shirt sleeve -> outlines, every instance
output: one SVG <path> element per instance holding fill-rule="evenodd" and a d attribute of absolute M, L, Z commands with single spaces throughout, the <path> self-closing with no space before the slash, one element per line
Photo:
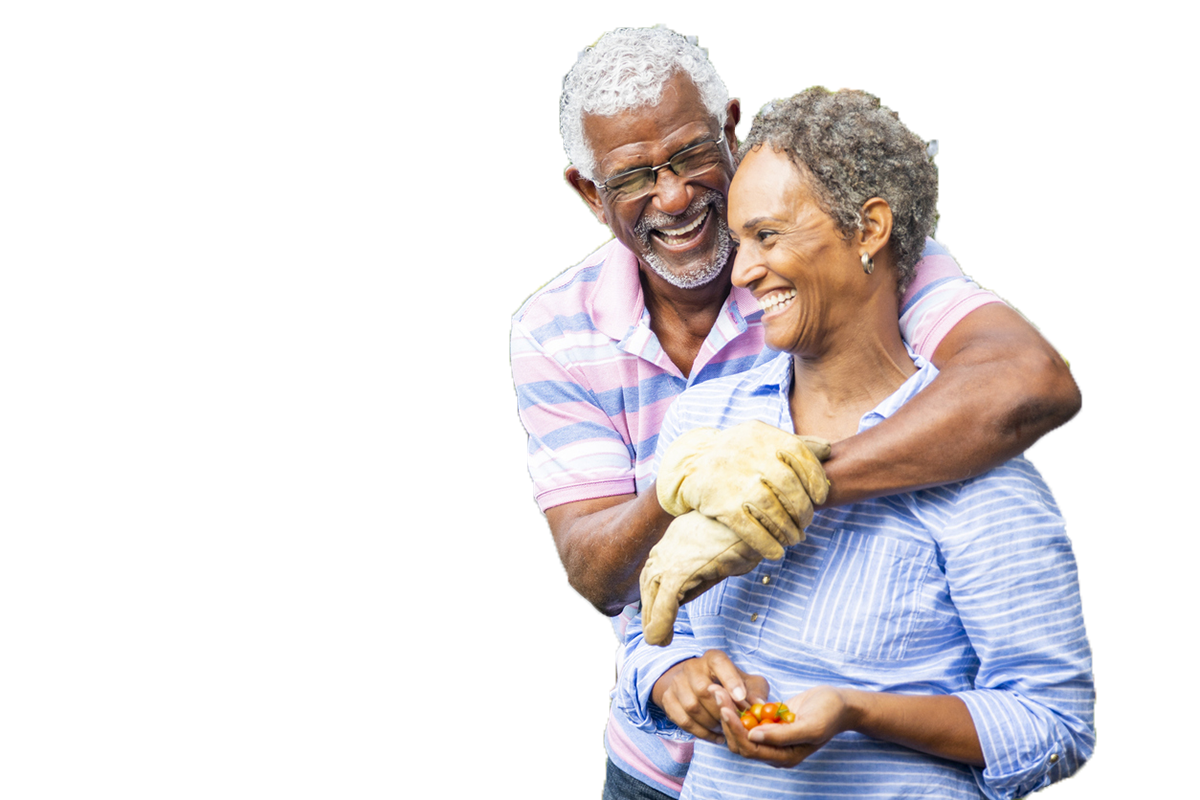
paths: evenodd
<path fill-rule="evenodd" d="M 636 493 L 635 470 L 630 446 L 603 407 L 601 399 L 587 387 L 581 378 L 546 350 L 541 341 L 517 319 L 512 324 L 510 357 L 520 419 L 528 435 L 528 468 L 533 482 L 535 499 L 542 510 L 569 502 Z"/>
<path fill-rule="evenodd" d="M 969 278 L 964 276 L 958 264 L 944 247 L 932 239 L 927 239 L 921 260 L 916 265 L 916 275 L 902 298 L 900 322 L 902 337 L 916 353 L 930 360 L 938 346 L 950 330 L 972 311 L 988 303 L 1003 302 L 998 296 L 981 288 Z"/>
<path fill-rule="evenodd" d="M 623 663 L 614 692 L 613 705 L 615 713 L 622 714 L 640 730 L 680 741 L 691 741 L 694 737 L 674 724 L 661 709 L 652 703 L 651 696 L 655 683 L 674 665 L 691 658 L 701 656 L 705 650 L 695 640 L 685 605 L 679 609 L 673 628 L 674 636 L 671 644 L 665 647 L 648 644 L 644 639 L 640 614 L 634 616 L 628 625 Z"/>
<path fill-rule="evenodd" d="M 1056 505 L 1031 463 L 1016 458 L 996 470 L 958 485 L 951 520 L 938 537 L 952 599 L 980 662 L 971 689 L 957 694 L 967 705 L 978 733 L 987 768 L 975 771 L 981 789 L 993 800 L 1021 797 L 1073 774 L 1094 750 L 1094 694 L 1090 649 L 1083 621 L 1075 559 Z"/>

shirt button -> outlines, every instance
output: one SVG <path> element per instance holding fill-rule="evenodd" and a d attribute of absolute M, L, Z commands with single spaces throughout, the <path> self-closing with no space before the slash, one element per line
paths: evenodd
<path fill-rule="evenodd" d="M 751 616 L 751 621 L 753 622 L 757 620 L 758 618 L 758 614 L 754 612 Z"/>
<path fill-rule="evenodd" d="M 1054 753 L 1049 756 L 1049 762 L 1052 764 L 1057 763 L 1059 759 L 1058 753 Z"/>
<path fill-rule="evenodd" d="M 765 586 L 766 585 L 770 583 L 770 578 L 767 574 L 762 577 L 762 582 Z"/>

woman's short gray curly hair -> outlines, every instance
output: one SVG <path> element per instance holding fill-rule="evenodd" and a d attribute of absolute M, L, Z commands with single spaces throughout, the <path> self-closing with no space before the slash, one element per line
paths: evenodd
<path fill-rule="evenodd" d="M 589 180 L 594 180 L 595 156 L 583 132 L 584 115 L 612 116 L 629 109 L 657 103 L 665 85 L 675 74 L 687 74 L 696 86 L 709 113 L 722 127 L 725 121 L 728 90 L 707 57 L 707 51 L 699 47 L 695 37 L 685 37 L 664 26 L 650 28 L 619 28 L 605 34 L 592 46 L 581 52 L 575 64 L 563 79 L 563 89 L 560 101 L 560 128 L 565 152 L 573 165 Z"/>
<path fill-rule="evenodd" d="M 819 202 L 846 238 L 862 228 L 861 207 L 868 200 L 877 196 L 887 201 L 894 217 L 890 241 L 899 271 L 900 292 L 911 282 L 927 236 L 932 235 L 937 219 L 938 176 L 926 143 L 901 123 L 898 115 L 869 93 L 844 89 L 833 93 L 823 87 L 812 87 L 788 99 L 769 102 L 756 116 L 741 153 L 764 144 L 788 155 L 809 181 Z"/>

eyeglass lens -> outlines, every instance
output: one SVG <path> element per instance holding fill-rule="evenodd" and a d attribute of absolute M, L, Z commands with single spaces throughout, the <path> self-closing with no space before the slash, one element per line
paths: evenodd
<path fill-rule="evenodd" d="M 668 161 L 669 168 L 679 177 L 694 177 L 710 169 L 721 162 L 721 152 L 719 142 L 714 141 L 701 143 L 676 154 Z M 615 176 L 604 184 L 610 190 L 628 200 L 652 190 L 657 180 L 657 173 L 653 168 L 645 167 Z"/>

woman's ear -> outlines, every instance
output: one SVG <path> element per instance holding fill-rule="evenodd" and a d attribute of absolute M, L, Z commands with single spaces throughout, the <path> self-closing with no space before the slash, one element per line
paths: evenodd
<path fill-rule="evenodd" d="M 892 229 L 893 219 L 892 212 L 886 200 L 878 197 L 873 197 L 865 202 L 861 208 L 862 228 L 859 232 L 859 244 L 872 259 L 888 243 Z"/>

